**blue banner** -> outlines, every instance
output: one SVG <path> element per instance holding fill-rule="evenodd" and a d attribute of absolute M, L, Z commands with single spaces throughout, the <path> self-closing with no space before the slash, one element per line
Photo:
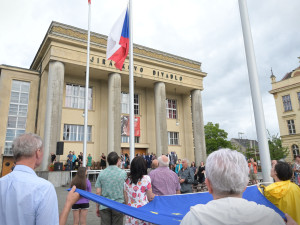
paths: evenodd
<path fill-rule="evenodd" d="M 178 225 L 181 221 L 185 215 L 190 209 L 190 207 L 199 204 L 205 204 L 213 199 L 212 195 L 207 192 L 196 193 L 192 194 L 186 194 L 167 196 L 156 196 L 154 200 L 142 207 L 138 208 L 131 207 L 126 205 L 106 198 L 80 189 L 75 189 L 80 195 L 97 203 L 103 205 L 130 216 L 146 221 L 156 224 Z M 258 204 L 264 205 L 275 210 L 278 213 L 285 219 L 285 214 L 263 196 L 256 186 L 248 186 L 243 194 L 243 198 L 252 201 L 256 202 Z"/>

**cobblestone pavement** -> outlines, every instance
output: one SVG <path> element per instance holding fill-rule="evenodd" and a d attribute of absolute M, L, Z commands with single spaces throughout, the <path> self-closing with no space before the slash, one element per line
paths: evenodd
<path fill-rule="evenodd" d="M 90 207 L 88 211 L 87 220 L 87 225 L 99 225 L 100 223 L 100 218 L 96 216 L 96 203 L 90 201 Z M 56 190 L 57 195 L 58 199 L 59 211 L 60 213 L 65 203 L 66 197 L 68 192 L 65 190 L 69 187 L 57 187 Z M 71 210 L 68 217 L 67 224 L 68 225 L 73 225 L 73 217 L 72 210 Z M 92 192 L 95 193 L 96 193 L 95 184 L 95 182 L 91 182 L 92 188 Z"/>

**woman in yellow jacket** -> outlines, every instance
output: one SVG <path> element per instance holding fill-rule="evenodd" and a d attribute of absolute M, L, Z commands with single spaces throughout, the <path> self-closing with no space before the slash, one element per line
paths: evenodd
<path fill-rule="evenodd" d="M 268 186 L 264 189 L 264 193 L 265 197 L 275 205 L 282 211 L 288 214 L 300 225 L 300 188 L 295 184 L 290 181 L 293 171 L 289 164 L 284 162 L 278 162 L 277 164 L 273 165 L 271 171 L 271 175 L 276 182 Z"/>

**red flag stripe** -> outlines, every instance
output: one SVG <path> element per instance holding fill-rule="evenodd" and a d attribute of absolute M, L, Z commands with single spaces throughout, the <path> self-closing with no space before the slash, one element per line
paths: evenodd
<path fill-rule="evenodd" d="M 91 0 L 88 0 L 88 3 L 91 4 Z"/>

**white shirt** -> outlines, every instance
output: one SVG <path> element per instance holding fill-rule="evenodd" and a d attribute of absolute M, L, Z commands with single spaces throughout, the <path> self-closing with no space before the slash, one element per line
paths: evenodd
<path fill-rule="evenodd" d="M 231 197 L 227 197 L 211 201 L 206 204 L 199 204 L 195 206 L 191 207 L 190 211 L 186 214 L 181 223 L 181 225 L 284 225 L 285 223 L 282 217 L 272 209 L 254 202 L 246 200 L 242 198 Z"/>
<path fill-rule="evenodd" d="M 13 171 L 0 179 L 0 221 L 1 225 L 9 225 L 13 224 L 24 225 L 58 225 L 59 223 L 58 207 L 57 196 L 53 185 L 48 181 L 37 176 L 35 172 L 29 167 L 22 165 L 16 165 Z"/>

